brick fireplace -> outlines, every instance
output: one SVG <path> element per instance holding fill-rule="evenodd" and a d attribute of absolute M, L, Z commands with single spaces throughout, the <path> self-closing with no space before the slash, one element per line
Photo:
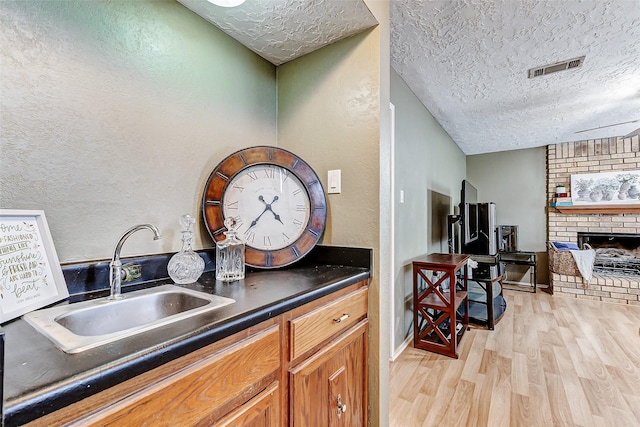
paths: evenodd
<path fill-rule="evenodd" d="M 609 172 L 631 170 L 640 170 L 640 141 L 637 135 L 631 138 L 612 138 L 564 143 L 547 146 L 547 181 L 548 201 L 552 200 L 557 185 L 563 184 L 569 187 L 571 174 Z M 560 212 L 553 208 L 548 208 L 547 220 L 548 228 L 548 240 L 574 243 L 578 244 L 578 233 L 629 235 L 640 234 L 640 213 L 588 213 Z M 596 273 L 589 284 L 583 283 L 582 277 L 550 272 L 550 286 L 554 295 L 626 304 L 640 305 L 640 276 L 611 273 L 604 274 Z"/>

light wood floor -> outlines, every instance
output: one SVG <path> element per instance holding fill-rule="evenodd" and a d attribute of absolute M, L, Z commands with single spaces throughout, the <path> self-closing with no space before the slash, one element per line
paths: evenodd
<path fill-rule="evenodd" d="M 458 360 L 409 347 L 391 364 L 390 379 L 391 427 L 432 426 L 603 426 L 611 427 L 640 426 L 640 306 L 619 305 L 557 297 L 539 291 L 535 294 L 515 291 L 504 291 L 509 308 L 495 330 L 475 329 L 466 332 L 461 343 Z"/>

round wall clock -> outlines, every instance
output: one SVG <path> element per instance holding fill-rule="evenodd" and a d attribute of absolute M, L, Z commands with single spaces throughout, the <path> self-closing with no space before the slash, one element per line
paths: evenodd
<path fill-rule="evenodd" d="M 262 268 L 274 268 L 288 265 L 300 259 L 314 247 L 324 232 L 327 212 L 325 194 L 319 178 L 310 166 L 295 154 L 280 148 L 268 146 L 260 146 L 240 150 L 230 155 L 217 165 L 208 178 L 204 191 L 202 206 L 207 230 L 215 241 L 224 239 L 224 220 L 232 216 L 236 222 L 236 233 L 246 244 L 245 260 L 247 265 Z"/>

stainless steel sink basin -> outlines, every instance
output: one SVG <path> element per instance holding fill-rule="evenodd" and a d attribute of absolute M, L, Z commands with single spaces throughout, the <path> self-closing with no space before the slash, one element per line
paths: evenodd
<path fill-rule="evenodd" d="M 236 300 L 172 285 L 165 285 L 127 293 L 124 299 L 114 300 L 103 298 L 49 308 L 28 313 L 22 317 L 66 353 L 76 353 L 162 326 L 199 314 L 217 309 L 235 302 Z"/>

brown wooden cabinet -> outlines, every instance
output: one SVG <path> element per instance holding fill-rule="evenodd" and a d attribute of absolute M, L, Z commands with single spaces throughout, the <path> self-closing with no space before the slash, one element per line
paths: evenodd
<path fill-rule="evenodd" d="M 351 328 L 328 346 L 311 357 L 290 371 L 290 389 L 292 414 L 291 425 L 296 427 L 307 426 L 367 426 L 367 333 L 368 321 L 364 320 L 356 326 Z"/>
<path fill-rule="evenodd" d="M 308 426 L 367 426 L 367 393 L 368 371 L 367 367 L 368 331 L 367 313 L 368 309 L 368 289 L 364 287 L 344 295 L 290 320 L 290 400 L 291 414 L 290 425 L 295 427 Z"/>
<path fill-rule="evenodd" d="M 368 344 L 367 327 L 367 282 L 359 282 L 207 346 L 34 421 L 31 426 L 73 425 L 82 426 L 120 426 L 124 425 L 147 426 L 261 426 L 309 425 L 367 426 L 367 352 Z"/>
<path fill-rule="evenodd" d="M 147 426 L 184 426 L 209 425 L 231 410 L 248 412 L 255 406 L 251 398 L 267 386 L 277 388 L 276 375 L 280 367 L 280 329 L 278 325 L 274 325 L 224 349 L 215 352 L 157 381 L 144 385 L 137 391 L 122 395 L 119 399 L 105 402 L 105 406 L 94 408 L 86 414 L 73 419 L 71 425 L 94 426 L 120 426 L 124 425 Z M 279 407 L 277 406 L 269 411 L 260 404 L 261 411 L 275 420 L 279 417 Z M 228 425 L 239 425 L 233 423 L 231 418 Z"/>
<path fill-rule="evenodd" d="M 448 356 L 458 358 L 457 347 L 468 326 L 469 321 L 467 267 L 468 255 L 448 254 L 429 254 L 413 261 L 414 343 L 414 347 L 434 352 Z"/>

